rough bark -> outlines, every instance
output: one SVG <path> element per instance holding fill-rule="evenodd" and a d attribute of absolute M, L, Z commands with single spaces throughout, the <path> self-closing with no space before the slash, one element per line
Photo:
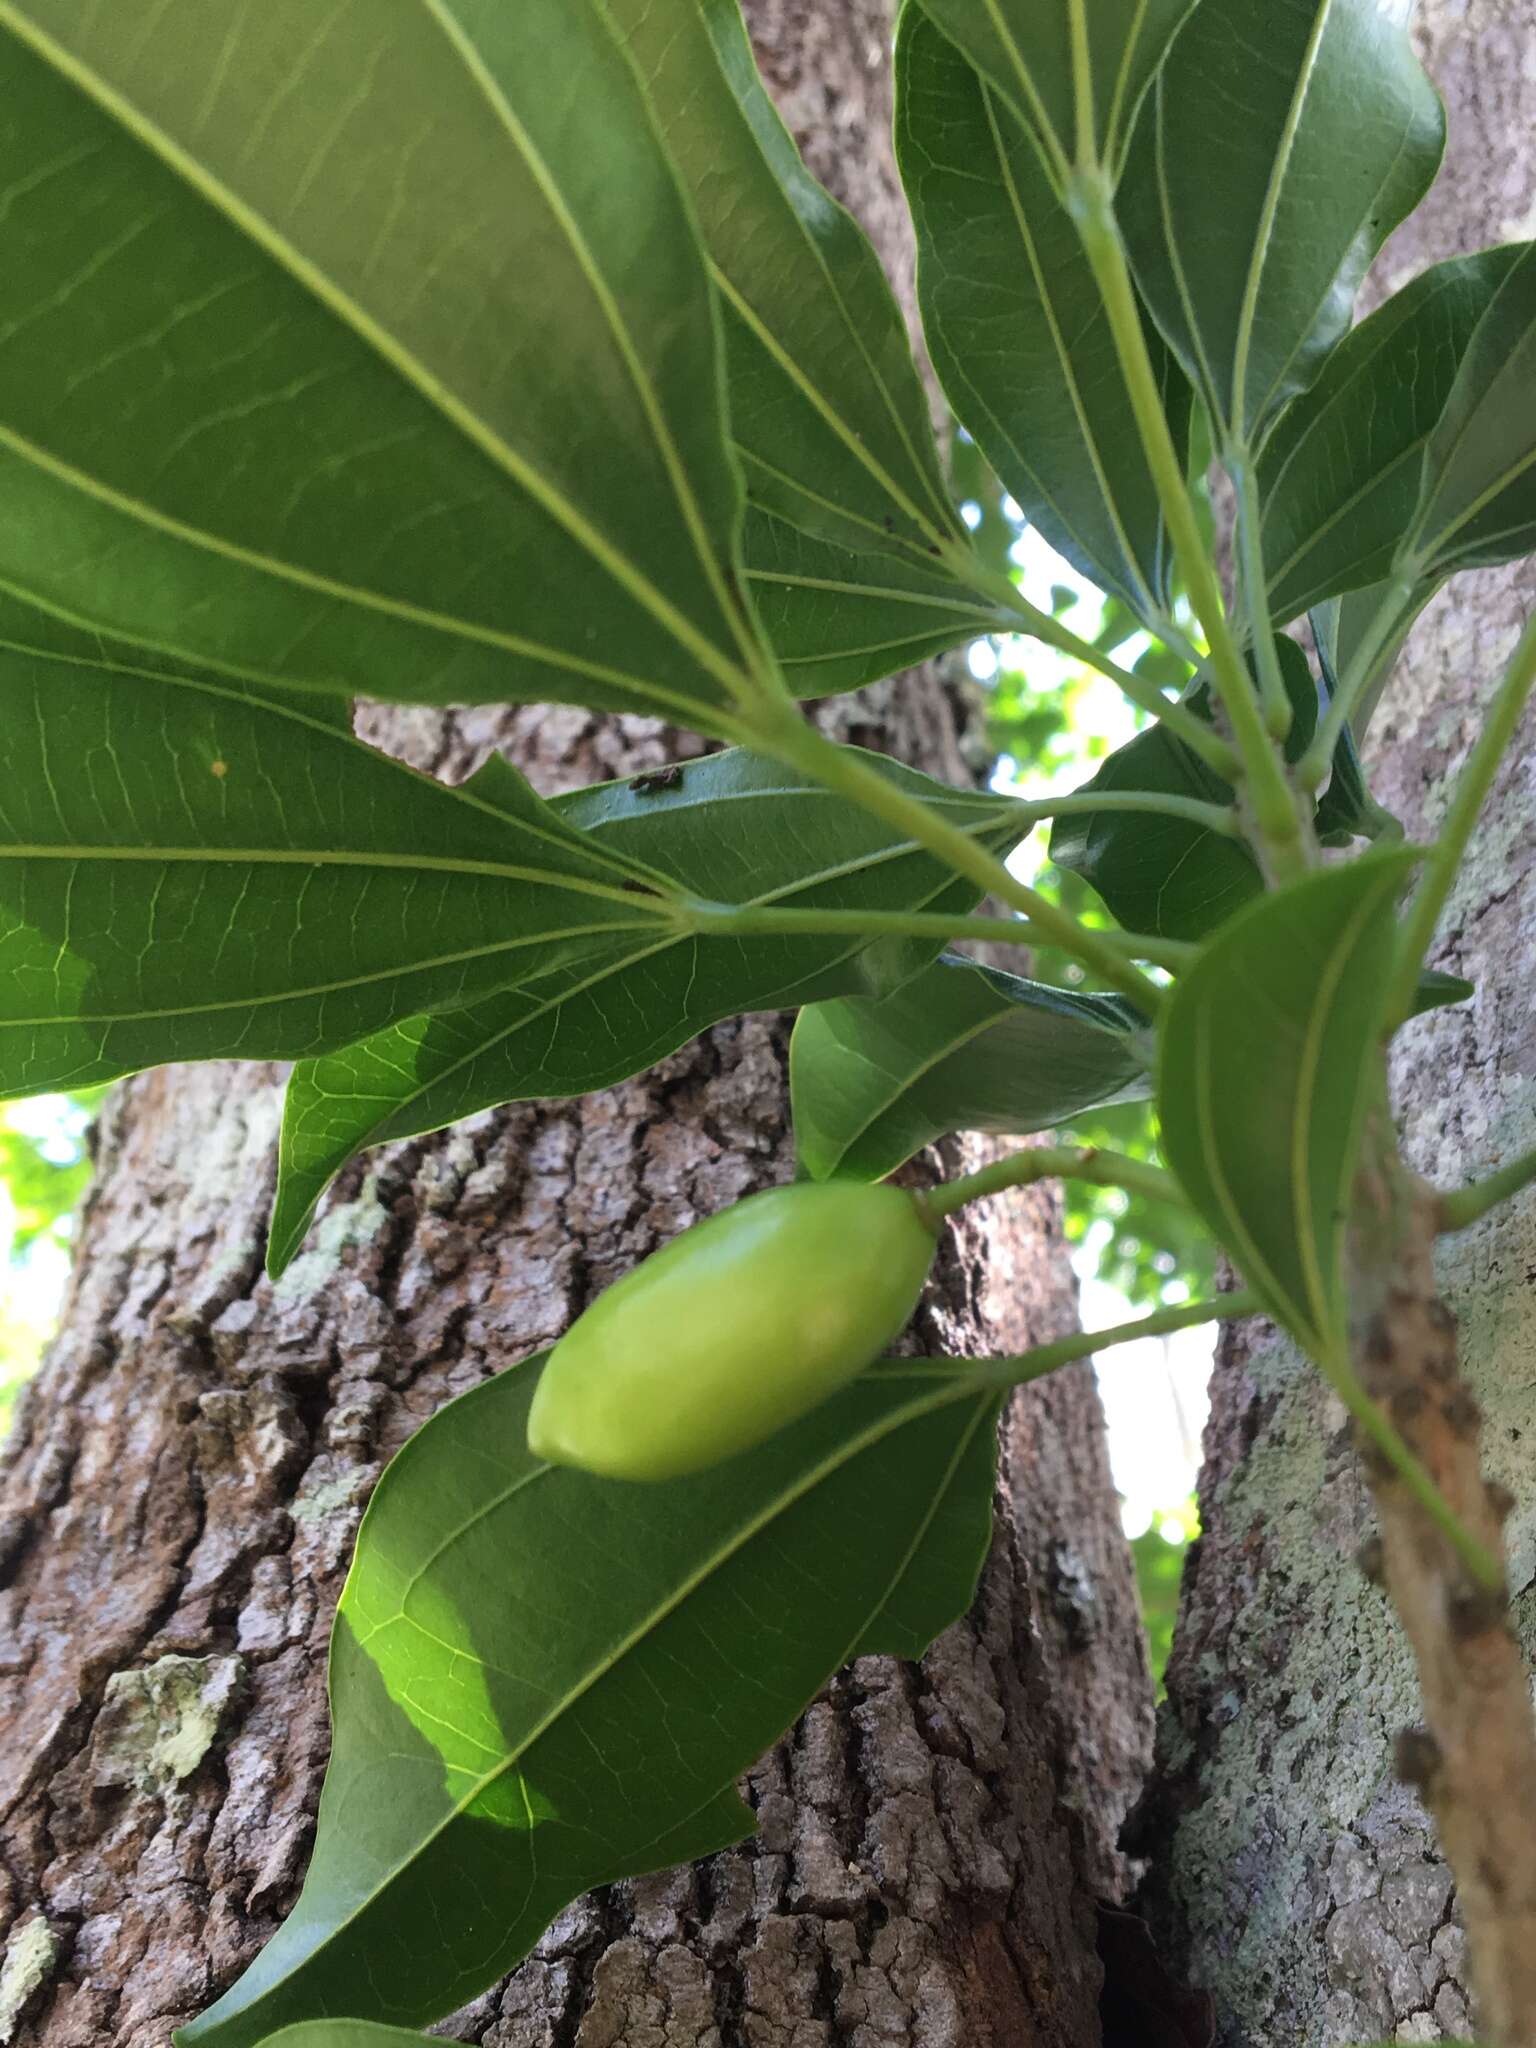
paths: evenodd
<path fill-rule="evenodd" d="M 1159 1858 L 1152 1897 L 1167 1938 L 1188 1974 L 1216 1991 L 1224 2048 L 1329 2048 L 1344 2042 L 1465 2038 L 1473 2032 L 1465 1951 L 1452 1884 L 1425 1808 L 1394 1772 L 1394 1738 L 1422 1718 L 1420 1695 L 1399 1623 L 1353 1561 L 1372 1521 L 1339 1406 L 1269 1328 L 1235 1330 L 1220 1353 L 1201 1489 L 1205 1532 L 1189 1575 L 1159 1737 L 1156 1797 L 1141 1819 L 1136 1847 Z M 1475 1003 L 1416 1022 L 1400 1040 L 1395 1086 L 1410 1164 L 1445 1187 L 1476 1177 L 1536 1141 L 1536 1039 L 1528 981 L 1536 938 L 1536 787 L 1531 723 L 1510 756 L 1444 924 L 1435 961 L 1477 982 Z M 1395 287 L 1429 261 L 1532 232 L 1536 183 L 1536 80 L 1527 0 L 1422 0 L 1419 29 L 1427 61 L 1449 104 L 1452 143 L 1446 169 L 1427 207 L 1387 248 L 1377 288 Z M 1369 752 L 1375 791 L 1419 836 L 1433 833 L 1498 671 L 1536 594 L 1530 567 L 1460 578 L 1425 615 L 1372 728 Z M 1460 1322 L 1463 1368 L 1483 1409 L 1486 1470 L 1517 1498 L 1508 1530 L 1514 1615 L 1528 1663 L 1536 1649 L 1536 1492 L 1528 1450 L 1536 1418 L 1536 1207 L 1528 1196 L 1441 1248 L 1439 1284 Z"/>
<path fill-rule="evenodd" d="M 328 1625 L 361 1509 L 384 1461 L 440 1402 L 555 1336 L 599 1287 L 690 1220 L 789 1172 L 782 1024 L 756 1018 L 724 1026 L 633 1083 L 577 1104 L 518 1106 L 374 1156 L 345 1176 L 296 1265 L 276 1288 L 260 1272 L 282 1077 L 264 1068 L 153 1072 L 119 1089 L 104 1114 L 78 1266 L 59 1341 L 23 1408 L 0 1483 L 0 2037 L 34 2048 L 154 2048 L 238 1974 L 293 1901 L 303 1874 L 328 1741 L 322 1671 Z M 1092 1899 L 1121 1887 L 1115 1835 L 1150 1732 L 1144 1657 L 1087 1368 L 1030 1393 L 1008 1421 L 998 1540 L 976 1611 L 918 1667 L 867 1658 L 845 1673 L 749 1780 L 761 1837 L 705 1865 L 596 1894 L 563 1914 L 527 1965 L 443 2029 L 491 2048 L 875 2048 L 1089 2048 L 1098 2038 Z M 888 24 L 883 6 L 764 0 L 754 11 L 770 74 L 822 174 L 833 173 L 904 270 L 886 131 Z M 962 1225 L 916 1328 L 924 1350 L 1016 1348 L 1069 1326 L 1073 1304 L 1054 1207 L 1039 1194 Z M 490 710 L 460 715 L 370 714 L 368 733 L 450 776 L 499 742 L 547 789 L 662 762 L 683 742 L 644 721 Z M 839 731 L 963 780 L 964 700 L 930 674 L 836 708 Z"/>

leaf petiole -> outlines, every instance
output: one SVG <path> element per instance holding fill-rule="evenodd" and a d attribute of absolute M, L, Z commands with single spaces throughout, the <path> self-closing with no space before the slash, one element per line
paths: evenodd
<path fill-rule="evenodd" d="M 972 1202 L 1051 1178 L 1072 1179 L 1120 1190 L 1186 1208 L 1190 1207 L 1177 1181 L 1165 1170 L 1112 1151 L 1090 1148 L 1035 1147 L 1007 1155 L 976 1172 L 915 1195 L 919 1207 L 932 1219 L 948 1217 Z"/>
<path fill-rule="evenodd" d="M 685 929 L 715 936 L 842 934 L 867 938 L 893 936 L 1062 949 L 1062 941 L 1025 919 L 954 915 L 944 913 L 805 908 L 767 904 L 730 905 L 695 901 L 684 907 L 681 920 Z M 1124 960 L 1145 961 L 1176 973 L 1189 964 L 1199 949 L 1187 943 L 1145 935 L 1104 931 L 1095 935 Z"/>
<path fill-rule="evenodd" d="M 1304 872 L 1309 862 L 1300 813 L 1279 754 L 1264 723 L 1248 671 L 1231 629 L 1216 573 L 1198 527 L 1154 371 L 1107 181 L 1100 173 L 1079 173 L 1069 181 L 1066 197 L 1102 297 L 1168 533 L 1195 612 L 1210 646 L 1214 685 L 1231 726 L 1259 837 L 1274 878 L 1283 879 Z"/>
<path fill-rule="evenodd" d="M 950 543 L 942 551 L 949 573 L 999 608 L 999 630 L 1023 633 L 1078 661 L 1115 683 L 1128 700 L 1163 724 L 1224 780 L 1233 781 L 1241 774 L 1241 760 L 1230 744 L 1184 704 L 1166 695 L 1156 685 L 1123 665 L 1028 601 L 1009 578 L 985 567 L 969 547 Z M 1191 653 L 1184 636 L 1171 622 L 1159 623 L 1159 633 L 1186 660 Z"/>
<path fill-rule="evenodd" d="M 1026 915 L 1047 939 L 1091 968 L 1151 1018 L 1163 1007 L 1164 992 L 1097 931 L 1083 925 L 1012 874 L 1005 864 L 967 833 L 885 779 L 849 749 L 838 746 L 798 716 L 780 716 L 773 706 L 763 705 L 755 730 L 755 745 L 782 762 L 808 774 L 895 827 L 1009 907 Z"/>
<path fill-rule="evenodd" d="M 1262 1312 L 1262 1304 L 1252 1292 L 1236 1291 L 1212 1299 L 1161 1309 L 1146 1316 L 1097 1332 L 1082 1332 L 1045 1344 L 1017 1357 L 982 1360 L 967 1368 L 964 1377 L 968 1385 L 977 1389 L 1000 1388 L 1029 1384 L 1067 1365 L 1118 1346 L 1148 1338 L 1163 1337 L 1216 1321 L 1238 1319 Z"/>
<path fill-rule="evenodd" d="M 1276 740 L 1284 741 L 1293 723 L 1293 709 L 1286 688 L 1275 643 L 1264 563 L 1261 527 L 1262 514 L 1255 466 L 1247 454 L 1235 451 L 1227 457 L 1226 469 L 1237 493 L 1236 530 L 1243 589 L 1267 729 Z"/>
<path fill-rule="evenodd" d="M 1440 1228 L 1443 1235 L 1469 1228 L 1495 1207 L 1510 1199 L 1536 1180 L 1536 1149 L 1521 1156 L 1488 1176 L 1442 1196 L 1440 1204 Z"/>

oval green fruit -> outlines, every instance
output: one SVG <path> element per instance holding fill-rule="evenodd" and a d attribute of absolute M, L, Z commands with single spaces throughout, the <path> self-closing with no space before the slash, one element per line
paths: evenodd
<path fill-rule="evenodd" d="M 582 1314 L 549 1355 L 529 1410 L 528 1443 L 536 1457 L 614 1477 L 656 1481 L 704 1469 L 758 1443 L 823 1400 L 870 1364 L 906 1323 L 918 1300 L 936 1249 L 934 1236 L 908 1192 L 889 1185 L 799 1184 L 755 1195 L 687 1230 L 607 1290 Z"/>

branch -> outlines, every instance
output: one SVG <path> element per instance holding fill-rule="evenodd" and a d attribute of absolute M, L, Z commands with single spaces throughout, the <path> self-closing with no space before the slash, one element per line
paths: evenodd
<path fill-rule="evenodd" d="M 1483 2030 L 1503 2048 L 1534 2048 L 1536 2029 L 1536 1743 L 1527 1672 L 1508 1619 L 1508 1589 L 1480 1586 L 1442 1524 L 1426 1511 L 1389 1462 L 1367 1443 L 1361 1452 L 1380 1520 L 1380 1571 L 1403 1622 L 1418 1667 L 1427 1731 L 1406 1731 L 1399 1741 L 1398 1774 L 1416 1785 L 1434 1816 L 1451 1866 L 1471 1944 Z M 1355 1354 L 1364 1389 L 1385 1409 L 1462 1527 L 1497 1560 L 1503 1557 L 1502 1522 L 1511 1502 L 1484 1481 L 1479 1464 L 1479 1407 L 1459 1373 L 1455 1321 L 1437 1294 L 1432 1259 L 1441 1199 L 1400 1164 L 1385 1115 L 1373 1119 L 1371 1162 L 1362 1178 L 1352 1247 Z"/>

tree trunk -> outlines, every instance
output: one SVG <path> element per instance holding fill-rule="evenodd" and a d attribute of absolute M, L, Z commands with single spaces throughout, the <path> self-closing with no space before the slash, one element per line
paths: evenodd
<path fill-rule="evenodd" d="M 36 2048 L 157 2048 L 246 1965 L 297 1896 L 328 1744 L 322 1665 L 330 1619 L 363 1503 L 385 1460 L 442 1401 L 554 1337 L 599 1287 L 695 1217 L 789 1174 L 782 1023 L 751 1018 L 723 1026 L 637 1081 L 580 1103 L 515 1107 L 374 1156 L 344 1177 L 298 1262 L 275 1288 L 260 1272 L 282 1077 L 257 1067 L 159 1070 L 121 1087 L 100 1120 L 97 1169 L 61 1337 L 24 1404 L 0 1480 L 0 1928 L 10 1933 L 0 1985 L 0 2039 Z M 444 2026 L 448 2034 L 506 2048 L 785 2048 L 906 2042 L 934 2048 L 1088 2048 L 1099 2039 L 1093 1898 L 1120 1889 L 1116 1833 L 1151 1731 L 1145 1665 L 1091 1376 L 1082 1367 L 1021 1399 L 1007 1422 L 999 1536 L 976 1611 L 917 1668 L 866 1658 L 842 1675 L 749 1781 L 760 1838 L 705 1865 L 614 1888 L 573 1905 L 515 1975 Z M 754 12 L 768 71 L 819 172 L 841 185 L 903 276 L 909 260 L 887 140 L 889 20 L 875 0 L 761 0 Z M 925 1350 L 1015 1349 L 1070 1327 L 1073 1297 L 1054 1206 L 1039 1193 L 961 1227 L 917 1326 Z M 546 710 L 367 714 L 369 736 L 455 779 L 498 742 L 547 790 L 657 763 L 683 742 L 649 723 Z M 832 707 L 837 730 L 963 781 L 964 693 L 928 674 Z"/>
<path fill-rule="evenodd" d="M 1420 1719 L 1417 1683 L 1397 1621 L 1352 1560 L 1372 1523 L 1339 1406 L 1273 1331 L 1260 1324 L 1230 1334 L 1220 1355 L 1201 1488 L 1205 1533 L 1190 1567 L 1158 1742 L 1156 1789 L 1136 1831 L 1135 1847 L 1157 1858 L 1152 1897 L 1168 1943 L 1190 1977 L 1214 1989 L 1228 2048 L 1330 2048 L 1345 2042 L 1468 2039 L 1475 2029 L 1452 1883 L 1420 1801 L 1393 1774 L 1393 1738 Z M 1476 981 L 1477 1000 L 1412 1024 L 1396 1058 L 1397 1093 L 1411 1164 L 1444 1186 L 1479 1176 L 1536 1141 L 1536 1043 L 1529 975 L 1536 948 L 1536 799 L 1530 722 L 1511 753 L 1443 927 L 1435 962 Z M 1532 232 L 1536 176 L 1536 93 L 1529 0 L 1421 0 L 1421 43 L 1451 115 L 1451 156 L 1431 201 L 1385 251 L 1381 283 L 1394 288 L 1428 262 Z M 1459 578 L 1424 617 L 1376 718 L 1368 751 L 1375 792 L 1420 837 L 1433 834 L 1501 667 L 1536 596 L 1536 576 L 1529 567 Z M 1485 1411 L 1484 1462 L 1518 1499 L 1508 1530 L 1515 1617 L 1528 1658 L 1536 1651 L 1536 1291 L 1536 1205 L 1528 1196 L 1442 1248 L 1442 1290 L 1459 1317 L 1465 1366 Z"/>

